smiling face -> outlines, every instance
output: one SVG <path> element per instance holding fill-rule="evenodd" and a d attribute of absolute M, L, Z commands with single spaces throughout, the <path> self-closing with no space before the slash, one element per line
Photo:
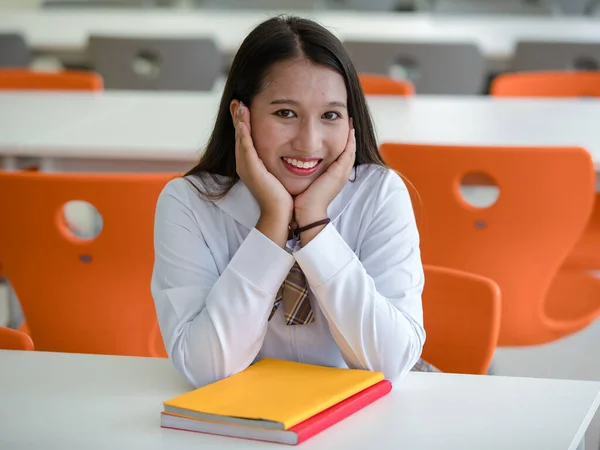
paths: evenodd
<path fill-rule="evenodd" d="M 313 63 L 306 59 L 302 58 L 275 64 L 268 72 L 264 81 L 264 88 L 254 97 L 250 108 L 251 134 L 257 152 L 268 171 L 274 175 L 292 195 L 298 195 L 307 189 L 343 151 L 348 139 L 350 124 L 347 107 L 347 93 L 344 80 L 340 74 L 333 70 Z"/>

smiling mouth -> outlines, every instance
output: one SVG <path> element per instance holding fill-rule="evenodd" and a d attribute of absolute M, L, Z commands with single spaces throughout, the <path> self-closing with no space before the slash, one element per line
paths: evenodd
<path fill-rule="evenodd" d="M 281 158 L 287 163 L 295 167 L 302 169 L 311 169 L 317 166 L 322 160 L 318 159 L 319 160 L 303 161 L 286 157 Z"/>
<path fill-rule="evenodd" d="M 307 161 L 300 160 L 292 158 L 286 157 L 281 157 L 282 160 L 286 168 L 291 172 L 295 174 L 304 176 L 309 175 L 317 171 L 323 159 L 315 159 Z"/>

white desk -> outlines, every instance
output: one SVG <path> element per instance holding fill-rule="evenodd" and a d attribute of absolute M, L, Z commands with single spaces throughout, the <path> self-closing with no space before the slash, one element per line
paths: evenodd
<path fill-rule="evenodd" d="M 113 34 L 136 36 L 212 36 L 222 51 L 229 54 L 235 52 L 243 39 L 252 28 L 264 19 L 282 11 L 166 10 L 109 10 L 73 9 L 47 10 L 1 10 L 0 17 L 0 31 L 16 31 L 22 33 L 33 48 L 43 52 L 69 52 L 84 53 L 89 33 Z M 600 20 L 594 18 L 572 17 L 536 17 L 508 16 L 502 17 L 478 16 L 468 17 L 436 16 L 426 14 L 337 11 L 298 11 L 299 15 L 317 20 L 329 28 L 341 39 L 363 39 L 393 41 L 432 41 L 436 42 L 467 41 L 477 43 L 488 58 L 499 59 L 509 58 L 517 40 L 531 38 L 545 40 L 571 40 L 583 42 L 600 42 Z"/>
<path fill-rule="evenodd" d="M 286 446 L 162 429 L 158 423 L 163 401 L 191 389 L 177 375 L 167 360 L 141 358 L 26 352 L 0 351 L 0 448 L 15 450 L 51 448 L 122 449 L 191 449 L 195 448 L 250 449 L 291 448 Z M 395 384 L 391 394 L 302 444 L 305 449 L 405 449 L 488 450 L 574 450 L 581 439 L 600 402 L 600 382 L 423 373 L 410 373 L 404 381 Z"/>
<path fill-rule="evenodd" d="M 54 171 L 86 170 L 183 171 L 190 168 L 199 157 L 211 131 L 219 100 L 219 93 L 152 93 L 107 91 L 99 94 L 75 93 L 54 93 L 0 92 L 0 159 L 4 157 L 4 168 L 10 168 L 14 157 L 40 157 L 43 170 Z M 388 97 L 370 97 L 369 101 L 380 142 L 391 141 L 399 142 L 498 145 L 575 145 L 584 147 L 590 152 L 600 172 L 600 133 L 598 129 L 600 114 L 600 100 L 503 100 L 486 97 L 441 97 L 417 96 L 412 98 Z"/>

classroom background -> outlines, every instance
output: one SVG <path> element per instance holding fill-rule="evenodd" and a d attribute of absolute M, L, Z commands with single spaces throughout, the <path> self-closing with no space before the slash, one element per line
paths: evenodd
<path fill-rule="evenodd" d="M 477 292 L 439 290 L 448 306 L 455 301 L 467 320 L 456 319 L 454 328 L 466 328 L 470 321 L 478 321 L 477 330 L 460 336 L 485 353 L 483 374 L 600 381 L 600 206 L 595 175 L 600 164 L 600 0 L 0 0 L 0 171 L 27 174 L 23 179 L 0 179 L 0 293 L 0 326 L 28 332 L 38 350 L 71 351 L 113 345 L 106 353 L 118 353 L 118 343 L 95 343 L 74 321 L 93 318 L 100 331 L 103 321 L 143 318 L 148 322 L 123 354 L 143 348 L 163 357 L 149 294 L 153 205 L 166 178 L 192 167 L 208 137 L 229 63 L 244 36 L 260 21 L 276 13 L 293 13 L 317 20 L 340 37 L 356 65 L 373 114 L 379 143 L 386 146 L 387 160 L 412 181 L 425 206 L 423 229 L 424 263 L 483 275 L 499 285 L 498 310 L 470 306 L 463 298 Z M 585 448 L 600 449 L 600 414 L 596 414 L 585 435 Z M 104 312 L 98 303 L 105 296 L 107 309 L 123 308 L 108 284 L 135 299 L 122 313 Z M 45 173 L 67 174 L 62 182 L 37 183 L 34 178 Z M 430 313 L 432 327 L 439 327 L 440 311 Z M 472 348 L 462 346 L 449 351 L 458 354 Z M 94 173 L 93 183 L 78 174 Z"/>

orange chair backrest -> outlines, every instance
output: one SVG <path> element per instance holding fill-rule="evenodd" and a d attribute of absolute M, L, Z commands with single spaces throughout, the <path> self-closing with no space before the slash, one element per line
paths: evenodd
<path fill-rule="evenodd" d="M 425 279 L 423 302 L 424 324 L 427 336 L 423 351 L 422 357 L 444 372 L 478 374 L 485 374 L 490 366 L 497 344 L 499 335 L 501 307 L 500 289 L 494 281 L 478 275 L 448 268 L 428 265 L 424 265 Z"/>
<path fill-rule="evenodd" d="M 103 88 L 103 78 L 98 74 L 93 72 L 79 71 L 45 72 L 38 72 L 25 69 L 0 69 L 0 89 L 13 90 L 70 90 L 101 91 Z"/>
<path fill-rule="evenodd" d="M 49 351 L 146 356 L 166 356 L 158 327 L 150 286 L 154 260 L 153 243 L 154 212 L 159 193 L 174 174 L 60 174 L 25 172 L 0 173 L 0 208 L 2 215 L 0 222 L 0 252 L 4 270 L 19 298 L 36 350 Z M 70 200 L 84 200 L 94 205 L 102 216 L 103 226 L 99 235 L 93 240 L 83 240 L 71 234 L 64 220 L 62 208 Z"/>
<path fill-rule="evenodd" d="M 34 350 L 34 345 L 29 335 L 26 334 L 20 331 L 5 327 L 0 326 L 0 349 L 5 350 L 20 350 L 29 351 Z"/>
<path fill-rule="evenodd" d="M 404 80 L 397 80 L 384 75 L 360 73 L 359 78 L 363 91 L 365 95 L 394 95 L 407 96 L 414 95 L 415 91 L 414 86 L 410 81 Z"/>
<path fill-rule="evenodd" d="M 583 270 L 600 270 L 600 193 L 596 192 L 595 206 L 586 229 L 579 241 L 569 256 L 568 260 L 565 263 L 565 268 Z"/>
<path fill-rule="evenodd" d="M 501 74 L 494 79 L 490 87 L 490 95 L 501 97 L 600 97 L 600 72 L 559 72 L 550 71 L 546 72 L 521 72 Z"/>
<path fill-rule="evenodd" d="M 386 162 L 410 181 L 419 195 L 410 188 L 421 238 L 421 250 L 424 263 L 453 268 L 482 275 L 497 282 L 502 292 L 502 317 L 499 345 L 534 345 L 549 341 L 548 332 L 551 320 L 544 312 L 544 299 L 553 277 L 583 231 L 591 214 L 594 199 L 595 181 L 594 164 L 588 152 L 581 148 L 500 147 L 396 144 L 383 144 L 382 154 Z M 463 199 L 460 188 L 462 178 L 471 173 L 488 175 L 499 186 L 499 197 L 493 205 L 483 208 L 472 206 Z"/>

